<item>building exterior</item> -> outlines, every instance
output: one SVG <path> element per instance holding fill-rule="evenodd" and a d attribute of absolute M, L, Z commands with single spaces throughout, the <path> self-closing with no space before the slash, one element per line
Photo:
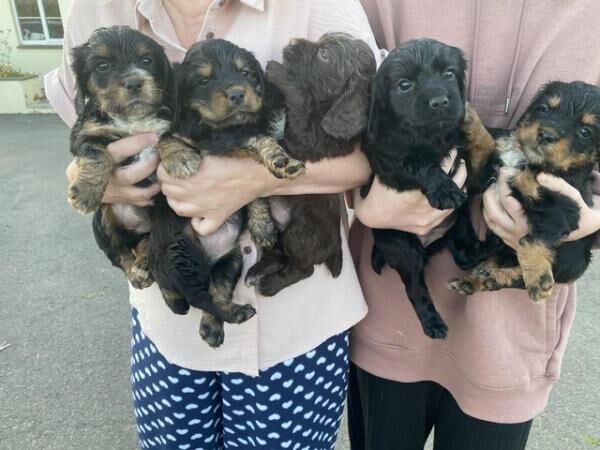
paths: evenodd
<path fill-rule="evenodd" d="M 61 57 L 63 30 L 63 21 L 67 15 L 71 0 L 0 0 L 0 65 L 8 64 L 24 73 L 33 75 L 27 80 L 8 80 L 3 77 L 0 69 L 0 101 L 0 113 L 29 112 L 49 112 L 50 110 L 44 101 L 42 76 L 59 65 Z"/>

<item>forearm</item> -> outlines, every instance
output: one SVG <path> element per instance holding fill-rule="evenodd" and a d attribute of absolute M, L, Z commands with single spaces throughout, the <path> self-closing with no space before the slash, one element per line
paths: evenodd
<path fill-rule="evenodd" d="M 368 161 L 357 143 L 352 154 L 342 157 L 327 159 L 314 163 L 306 163 L 306 173 L 294 180 L 277 180 L 264 196 L 334 193 L 344 192 L 363 185 L 367 182 L 371 172 Z"/>

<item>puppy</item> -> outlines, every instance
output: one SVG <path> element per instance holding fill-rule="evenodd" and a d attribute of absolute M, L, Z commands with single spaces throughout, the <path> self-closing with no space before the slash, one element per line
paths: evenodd
<path fill-rule="evenodd" d="M 593 167 L 600 162 L 600 88 L 578 81 L 569 83 L 553 82 L 542 88 L 518 122 L 514 131 L 495 140 L 482 125 L 474 110 L 469 109 L 465 121 L 465 129 L 474 177 L 479 183 L 479 190 L 483 190 L 488 180 L 494 176 L 498 166 L 509 169 L 509 184 L 513 195 L 522 205 L 529 224 L 528 232 L 520 241 L 516 251 L 506 245 L 490 232 L 484 243 L 479 243 L 470 223 L 461 228 L 465 233 L 457 237 L 460 245 L 453 245 L 455 257 L 462 267 L 479 265 L 464 277 L 450 281 L 449 287 L 467 295 L 480 291 L 495 290 L 509 287 L 527 289 L 529 296 L 536 302 L 546 299 L 551 293 L 554 283 L 570 283 L 580 277 L 589 265 L 594 237 L 590 235 L 576 241 L 561 243 L 561 239 L 579 227 L 580 213 L 578 205 L 571 199 L 538 184 L 536 175 L 543 171 L 562 178 L 578 189 L 587 205 L 593 205 L 591 185 Z M 458 250 L 463 246 L 480 249 L 467 255 Z M 467 215 L 461 221 L 469 220 Z"/>
<path fill-rule="evenodd" d="M 366 125 L 368 106 L 368 91 L 370 80 L 376 69 L 375 59 L 371 50 L 365 42 L 340 33 L 331 33 L 323 36 L 316 43 L 301 39 L 294 39 L 283 49 L 283 64 L 272 61 L 268 63 L 266 70 L 268 80 L 278 88 L 285 98 L 285 124 L 281 143 L 291 156 L 305 162 L 315 162 L 325 158 L 332 158 L 350 154 Z M 342 208 L 339 194 L 290 196 L 276 201 L 282 202 L 289 211 L 289 218 L 284 226 L 277 248 L 267 250 L 259 262 L 249 270 L 246 280 L 247 285 L 257 286 L 261 295 L 272 296 L 282 289 L 310 276 L 314 271 L 314 265 L 325 263 L 333 276 L 337 278 L 342 268 L 342 256 L 340 226 L 340 216 Z"/>
<path fill-rule="evenodd" d="M 192 46 L 178 69 L 178 88 L 181 107 L 181 117 L 175 132 L 164 136 L 158 145 L 163 167 L 168 174 L 176 178 L 187 178 L 196 172 L 205 155 L 228 157 L 250 157 L 262 163 L 277 177 L 295 178 L 303 173 L 305 164 L 289 157 L 272 137 L 267 134 L 273 111 L 262 68 L 251 53 L 225 40 L 215 39 L 197 43 Z M 255 315 L 255 310 L 249 305 L 238 305 L 232 302 L 233 291 L 242 271 L 242 256 L 238 241 L 240 235 L 247 227 L 254 242 L 262 249 L 274 246 L 277 239 L 277 230 L 270 213 L 269 202 L 264 199 L 258 199 L 228 219 L 222 227 L 210 236 L 196 238 L 187 220 L 172 215 L 168 218 L 163 217 L 166 210 L 161 208 L 152 220 L 153 228 L 150 237 L 150 269 L 175 312 L 185 313 L 191 304 L 205 310 L 200 328 L 200 335 L 213 347 L 219 346 L 224 340 L 223 320 L 239 324 Z M 217 311 L 210 311 L 205 303 L 206 278 L 201 273 L 209 273 L 210 278 L 208 282 L 210 299 Z M 199 265 L 192 270 L 186 264 L 191 254 Z M 203 254 L 207 272 L 201 265 Z"/>
<path fill-rule="evenodd" d="M 109 28 L 100 28 L 94 31 L 86 43 L 73 49 L 72 69 L 75 75 L 77 86 L 76 104 L 79 116 L 72 130 L 70 148 L 79 170 L 77 177 L 68 187 L 68 197 L 70 204 L 84 214 L 94 212 L 93 229 L 97 243 L 114 265 L 122 269 L 135 288 L 144 288 L 153 283 L 146 264 L 147 235 L 149 228 L 147 209 L 128 205 L 101 205 L 102 199 L 115 164 L 107 149 L 108 144 L 124 137 L 144 132 L 165 133 L 169 128 L 175 112 L 174 82 L 170 64 L 161 46 L 145 35 L 126 26 L 114 26 Z M 138 158 L 147 158 L 153 149 L 145 149 Z M 150 185 L 155 179 L 146 179 L 139 185 Z M 123 164 L 129 163 L 137 158 L 132 158 Z"/>
<path fill-rule="evenodd" d="M 408 41 L 391 52 L 381 65 L 373 81 L 370 115 L 364 147 L 374 174 L 385 185 L 397 191 L 419 189 L 435 209 L 457 209 L 466 199 L 466 195 L 439 166 L 454 147 L 458 150 L 458 160 L 463 156 L 464 138 L 460 126 L 464 116 L 464 95 L 466 62 L 461 50 L 431 39 Z M 372 267 L 379 275 L 386 264 L 399 273 L 409 298 L 426 335 L 432 338 L 446 338 L 447 326 L 435 308 L 425 282 L 424 271 L 431 251 L 424 247 L 416 235 L 402 231 L 386 229 L 373 229 L 374 245 L 372 255 Z M 364 197 L 368 192 L 368 186 L 361 191 Z"/>

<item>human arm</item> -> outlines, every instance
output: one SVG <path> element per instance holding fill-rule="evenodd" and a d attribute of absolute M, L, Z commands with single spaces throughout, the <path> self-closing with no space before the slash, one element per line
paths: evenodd
<path fill-rule="evenodd" d="M 205 157 L 197 173 L 186 179 L 176 179 L 167 175 L 161 165 L 157 172 L 162 185 L 163 192 L 167 197 L 170 205 L 179 215 L 197 218 L 191 221 L 199 235 L 209 234 L 218 228 L 223 221 L 236 211 L 258 197 L 267 197 L 275 195 L 291 195 L 337 193 L 346 191 L 362 185 L 366 182 L 370 174 L 369 163 L 357 145 L 353 152 L 347 156 L 323 160 L 319 162 L 306 164 L 306 172 L 295 180 L 277 179 L 262 165 L 250 159 L 221 158 L 212 156 Z"/>
<path fill-rule="evenodd" d="M 497 182 L 490 186 L 483 195 L 483 216 L 488 228 L 508 245 L 514 249 L 518 248 L 518 242 L 528 231 L 528 221 L 520 204 L 511 194 L 511 190 L 507 182 L 507 173 L 501 169 Z M 595 207 L 590 208 L 586 205 L 578 191 L 564 180 L 548 174 L 540 174 L 537 181 L 543 186 L 571 198 L 580 206 L 580 220 L 578 229 L 569 234 L 563 241 L 571 241 L 579 239 L 597 231 L 600 227 L 600 198 L 595 194 Z M 596 189 L 595 193 L 600 194 L 600 189 Z M 595 184 L 599 187 L 600 181 Z M 597 180 L 598 174 L 594 173 Z"/>

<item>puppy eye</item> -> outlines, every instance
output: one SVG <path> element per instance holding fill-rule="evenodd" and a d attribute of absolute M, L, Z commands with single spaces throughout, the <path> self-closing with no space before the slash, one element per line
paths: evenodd
<path fill-rule="evenodd" d="M 405 79 L 403 79 L 398 82 L 397 87 L 401 92 L 406 92 L 410 90 L 413 86 L 413 82 L 410 81 Z"/>
<path fill-rule="evenodd" d="M 583 127 L 578 130 L 578 135 L 583 139 L 588 139 L 592 136 L 592 132 L 590 128 L 588 127 Z"/>
<path fill-rule="evenodd" d="M 100 61 L 96 66 L 96 70 L 100 72 L 105 72 L 110 69 L 110 65 L 109 63 L 105 61 Z"/>
<path fill-rule="evenodd" d="M 251 76 L 251 72 L 247 69 L 242 69 L 241 72 L 242 76 L 247 77 Z"/>
<path fill-rule="evenodd" d="M 203 86 L 208 84 L 209 80 L 208 78 L 204 77 L 200 78 L 199 77 L 198 84 Z"/>
<path fill-rule="evenodd" d="M 318 54 L 319 58 L 325 62 L 327 62 L 329 59 L 329 55 L 327 49 L 323 48 L 322 48 L 318 50 Z"/>
<path fill-rule="evenodd" d="M 549 112 L 550 109 L 548 105 L 546 104 L 541 104 L 534 110 L 539 113 L 545 113 Z"/>
<path fill-rule="evenodd" d="M 142 64 L 145 66 L 149 66 L 152 65 L 153 61 L 152 58 L 148 57 L 144 57 L 142 60 Z"/>
<path fill-rule="evenodd" d="M 443 74 L 443 78 L 448 80 L 452 80 L 454 79 L 456 75 L 454 71 L 452 70 L 446 70 Z"/>

